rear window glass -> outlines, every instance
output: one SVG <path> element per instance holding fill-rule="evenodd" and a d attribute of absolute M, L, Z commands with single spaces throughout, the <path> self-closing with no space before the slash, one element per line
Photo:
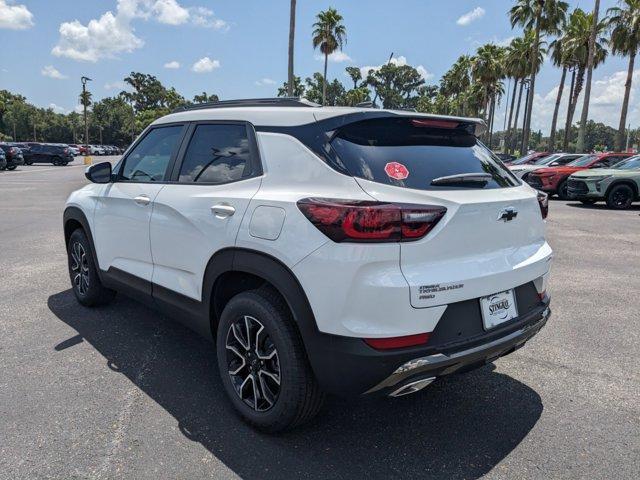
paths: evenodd
<path fill-rule="evenodd" d="M 478 188 L 493 189 L 515 186 L 520 183 L 485 146 L 463 128 L 457 129 L 425 127 L 418 119 L 403 118 L 398 119 L 383 118 L 360 121 L 346 125 L 338 130 L 330 143 L 342 163 L 353 176 L 380 183 L 420 190 L 442 190 Z"/>

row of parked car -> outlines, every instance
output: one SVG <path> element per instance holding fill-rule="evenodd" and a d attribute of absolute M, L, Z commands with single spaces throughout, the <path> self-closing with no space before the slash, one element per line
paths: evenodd
<path fill-rule="evenodd" d="M 579 154 L 535 152 L 521 158 L 505 162 L 510 171 L 536 189 L 564 200 L 574 199 L 586 204 L 593 204 L 599 201 L 605 201 L 608 207 L 614 209 L 629 209 L 634 201 L 640 201 L 640 155 L 627 152 L 609 152 L 590 154 Z"/>
<path fill-rule="evenodd" d="M 88 146 L 72 144 L 47 143 L 29 142 L 22 143 L 12 142 L 4 142 L 0 144 L 0 170 L 14 170 L 20 165 L 31 165 L 35 163 L 50 163 L 57 166 L 62 166 L 66 165 L 74 160 L 75 156 L 82 155 L 117 155 L 122 154 L 124 150 L 119 147 L 107 145 L 88 145 Z"/>

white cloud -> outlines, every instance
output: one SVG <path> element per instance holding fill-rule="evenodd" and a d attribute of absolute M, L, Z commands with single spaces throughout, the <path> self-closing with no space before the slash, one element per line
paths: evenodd
<path fill-rule="evenodd" d="M 343 51 L 337 50 L 328 56 L 328 59 L 330 62 L 339 63 L 350 61 L 353 59 Z M 315 55 L 315 59 L 324 61 L 324 55 L 320 54 Z"/>
<path fill-rule="evenodd" d="M 474 9 L 466 13 L 457 19 L 456 23 L 461 26 L 467 26 L 472 23 L 472 22 L 481 18 L 486 14 L 485 10 L 481 7 L 477 7 Z"/>
<path fill-rule="evenodd" d="M 211 28 L 219 30 L 228 30 L 229 27 L 228 23 L 221 19 L 215 17 L 213 11 L 205 7 L 194 7 L 189 10 L 191 21 L 194 25 L 207 28 Z"/>
<path fill-rule="evenodd" d="M 275 85 L 277 82 L 275 80 L 268 78 L 263 78 L 261 79 L 256 81 L 255 84 L 255 85 L 260 86 Z"/>
<path fill-rule="evenodd" d="M 57 80 L 65 79 L 68 77 L 67 76 L 58 71 L 54 66 L 50 65 L 43 67 L 44 68 L 40 71 L 42 75 L 53 79 L 59 79 Z"/>
<path fill-rule="evenodd" d="M 180 64 L 179 62 L 174 60 L 175 61 L 171 61 L 164 64 L 164 68 L 169 69 L 178 69 L 180 68 Z"/>
<path fill-rule="evenodd" d="M 68 113 L 67 109 L 66 109 L 63 107 L 59 106 L 54 103 L 50 103 L 48 106 L 48 108 L 52 110 L 56 113 L 60 113 L 64 114 Z"/>
<path fill-rule="evenodd" d="M 185 23 L 189 20 L 190 14 L 188 10 L 180 5 L 176 0 L 157 0 L 152 7 L 152 10 L 159 22 L 170 25 L 179 25 Z"/>
<path fill-rule="evenodd" d="M 111 82 L 105 83 L 104 88 L 107 90 L 117 90 L 121 91 L 127 89 L 128 85 L 128 84 L 123 81 L 113 81 L 115 82 Z"/>
<path fill-rule="evenodd" d="M 434 74 L 430 72 L 422 65 L 419 65 L 415 67 L 418 72 L 425 81 L 427 81 L 434 77 Z M 407 65 L 408 63 L 406 57 L 402 56 L 397 57 L 392 57 L 389 63 L 399 66 Z M 381 69 L 382 65 L 376 66 L 366 66 L 360 67 L 362 77 L 366 79 L 370 70 L 376 70 Z"/>
<path fill-rule="evenodd" d="M 84 112 L 84 108 L 83 105 L 79 104 L 74 107 L 73 111 L 76 113 L 82 114 Z M 90 108 L 90 107 L 88 107 L 87 109 L 89 112 Z"/>
<path fill-rule="evenodd" d="M 160 23 L 175 26 L 185 24 L 189 22 L 196 26 L 209 27 L 221 29 L 227 26 L 226 22 L 214 17 L 213 11 L 203 7 L 194 7 L 188 8 L 181 5 L 178 0 L 118 0 L 115 13 L 109 10 L 97 19 L 92 19 L 85 25 L 77 20 L 62 23 L 59 28 L 60 38 L 52 50 L 53 55 L 70 58 L 80 61 L 96 62 L 104 58 L 113 58 L 122 53 L 130 53 L 144 45 L 144 41 L 135 34 L 134 22 L 138 20 L 148 20 L 152 19 Z"/>
<path fill-rule="evenodd" d="M 217 60 L 213 60 L 207 56 L 205 56 L 193 64 L 191 70 L 196 73 L 205 73 L 213 71 L 215 69 L 220 67 L 220 62 Z"/>
<path fill-rule="evenodd" d="M 33 15 L 25 5 L 11 5 L 7 4 L 6 0 L 0 0 L 0 29 L 5 29 L 22 30 L 27 29 L 33 26 Z"/>

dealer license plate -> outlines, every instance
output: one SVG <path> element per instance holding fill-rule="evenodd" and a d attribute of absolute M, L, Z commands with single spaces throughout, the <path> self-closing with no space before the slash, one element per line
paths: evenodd
<path fill-rule="evenodd" d="M 491 329 L 518 316 L 517 306 L 515 300 L 515 295 L 512 289 L 480 298 L 480 303 L 483 321 L 485 329 Z"/>

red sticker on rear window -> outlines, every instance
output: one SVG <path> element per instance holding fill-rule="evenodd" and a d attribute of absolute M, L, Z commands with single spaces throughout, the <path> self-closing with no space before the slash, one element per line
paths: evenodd
<path fill-rule="evenodd" d="M 406 166 L 398 162 L 390 162 L 386 164 L 384 169 L 386 174 L 391 178 L 398 180 L 404 180 L 409 176 L 409 172 Z"/>

